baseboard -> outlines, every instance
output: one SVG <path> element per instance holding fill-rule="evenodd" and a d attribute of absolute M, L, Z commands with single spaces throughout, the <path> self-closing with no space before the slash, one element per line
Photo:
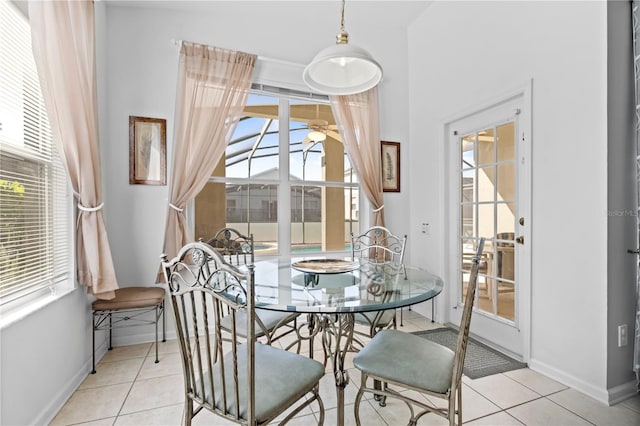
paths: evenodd
<path fill-rule="evenodd" d="M 48 405 L 44 407 L 36 417 L 33 424 L 40 425 L 50 424 L 63 407 L 65 404 L 86 378 L 92 367 L 92 360 L 90 357 L 76 373 L 59 391 L 56 396 Z M 107 348 L 106 342 L 96 348 L 96 364 L 106 352 Z"/>
<path fill-rule="evenodd" d="M 628 382 L 621 385 L 616 386 L 608 390 L 609 396 L 609 405 L 613 405 L 623 401 L 634 396 L 638 394 L 638 386 L 636 380 L 632 380 Z"/>
<path fill-rule="evenodd" d="M 598 387 L 584 381 L 576 377 L 538 360 L 531 358 L 528 363 L 530 369 L 544 375 L 584 394 L 606 405 L 610 405 L 610 397 L 607 389 Z"/>

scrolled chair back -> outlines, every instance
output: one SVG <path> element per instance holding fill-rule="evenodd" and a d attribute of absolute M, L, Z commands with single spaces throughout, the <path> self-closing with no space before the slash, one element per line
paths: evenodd
<path fill-rule="evenodd" d="M 233 228 L 222 228 L 210 239 L 205 242 L 213 247 L 223 258 L 227 262 L 235 265 L 254 264 L 254 239 L 253 234 L 246 236 L 242 234 L 237 230 Z"/>
<path fill-rule="evenodd" d="M 385 227 L 379 226 L 375 226 L 370 228 L 360 235 L 351 235 L 352 249 L 352 257 L 373 263 L 386 263 L 394 265 L 397 267 L 402 265 L 404 261 L 404 255 L 407 238 L 406 235 L 402 237 L 395 235 Z"/>
<path fill-rule="evenodd" d="M 242 271 L 224 260 L 221 254 L 208 243 L 196 242 L 185 245 L 174 259 L 169 260 L 166 255 L 162 255 L 162 266 L 168 286 L 175 318 L 180 350 L 182 355 L 186 397 L 209 409 L 234 421 L 252 418 L 255 398 L 254 375 L 254 345 L 240 345 L 236 331 L 236 315 L 240 312 L 246 313 L 247 341 L 255 342 L 255 303 L 253 293 L 253 265 L 249 265 Z M 232 315 L 231 342 L 227 334 L 223 340 L 221 325 L 222 317 Z M 239 370 L 247 372 L 245 377 L 238 377 Z M 195 413 L 185 413 L 185 418 L 189 418 Z"/>
<path fill-rule="evenodd" d="M 258 317 L 255 312 L 254 285 L 254 264 L 249 264 L 236 267 L 226 262 L 220 252 L 204 241 L 185 245 L 174 259 L 168 260 L 166 255 L 162 255 L 162 266 L 169 289 L 183 365 L 185 392 L 184 425 L 190 426 L 193 417 L 204 408 L 235 423 L 258 426 L 270 424 L 282 414 L 281 424 L 285 424 L 312 403 L 318 403 L 319 425 L 324 423 L 324 406 L 319 394 L 319 383 L 325 372 L 324 365 L 310 358 L 257 342 L 255 328 Z"/>

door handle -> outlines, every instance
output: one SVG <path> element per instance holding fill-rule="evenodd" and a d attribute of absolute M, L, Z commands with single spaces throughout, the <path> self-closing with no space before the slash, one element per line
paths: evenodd
<path fill-rule="evenodd" d="M 524 243 L 524 236 L 519 236 L 516 238 L 516 242 L 519 244 L 523 245 Z"/>

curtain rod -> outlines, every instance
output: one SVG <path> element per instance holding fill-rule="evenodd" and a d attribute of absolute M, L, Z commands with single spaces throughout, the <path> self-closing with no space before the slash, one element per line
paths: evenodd
<path fill-rule="evenodd" d="M 262 55 L 257 55 L 258 60 L 288 65 L 299 66 L 305 66 L 302 64 L 290 61 L 279 59 L 267 57 Z M 180 47 L 183 41 L 184 40 L 178 39 L 173 39 L 173 38 L 169 41 L 175 46 Z"/>

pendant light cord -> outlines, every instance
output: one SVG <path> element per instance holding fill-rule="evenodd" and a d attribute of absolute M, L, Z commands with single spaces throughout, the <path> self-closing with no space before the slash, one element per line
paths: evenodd
<path fill-rule="evenodd" d="M 345 0 L 342 0 L 341 21 L 341 30 L 337 36 L 336 37 L 336 44 L 348 44 L 349 35 L 345 30 L 344 20 L 345 6 Z"/>

